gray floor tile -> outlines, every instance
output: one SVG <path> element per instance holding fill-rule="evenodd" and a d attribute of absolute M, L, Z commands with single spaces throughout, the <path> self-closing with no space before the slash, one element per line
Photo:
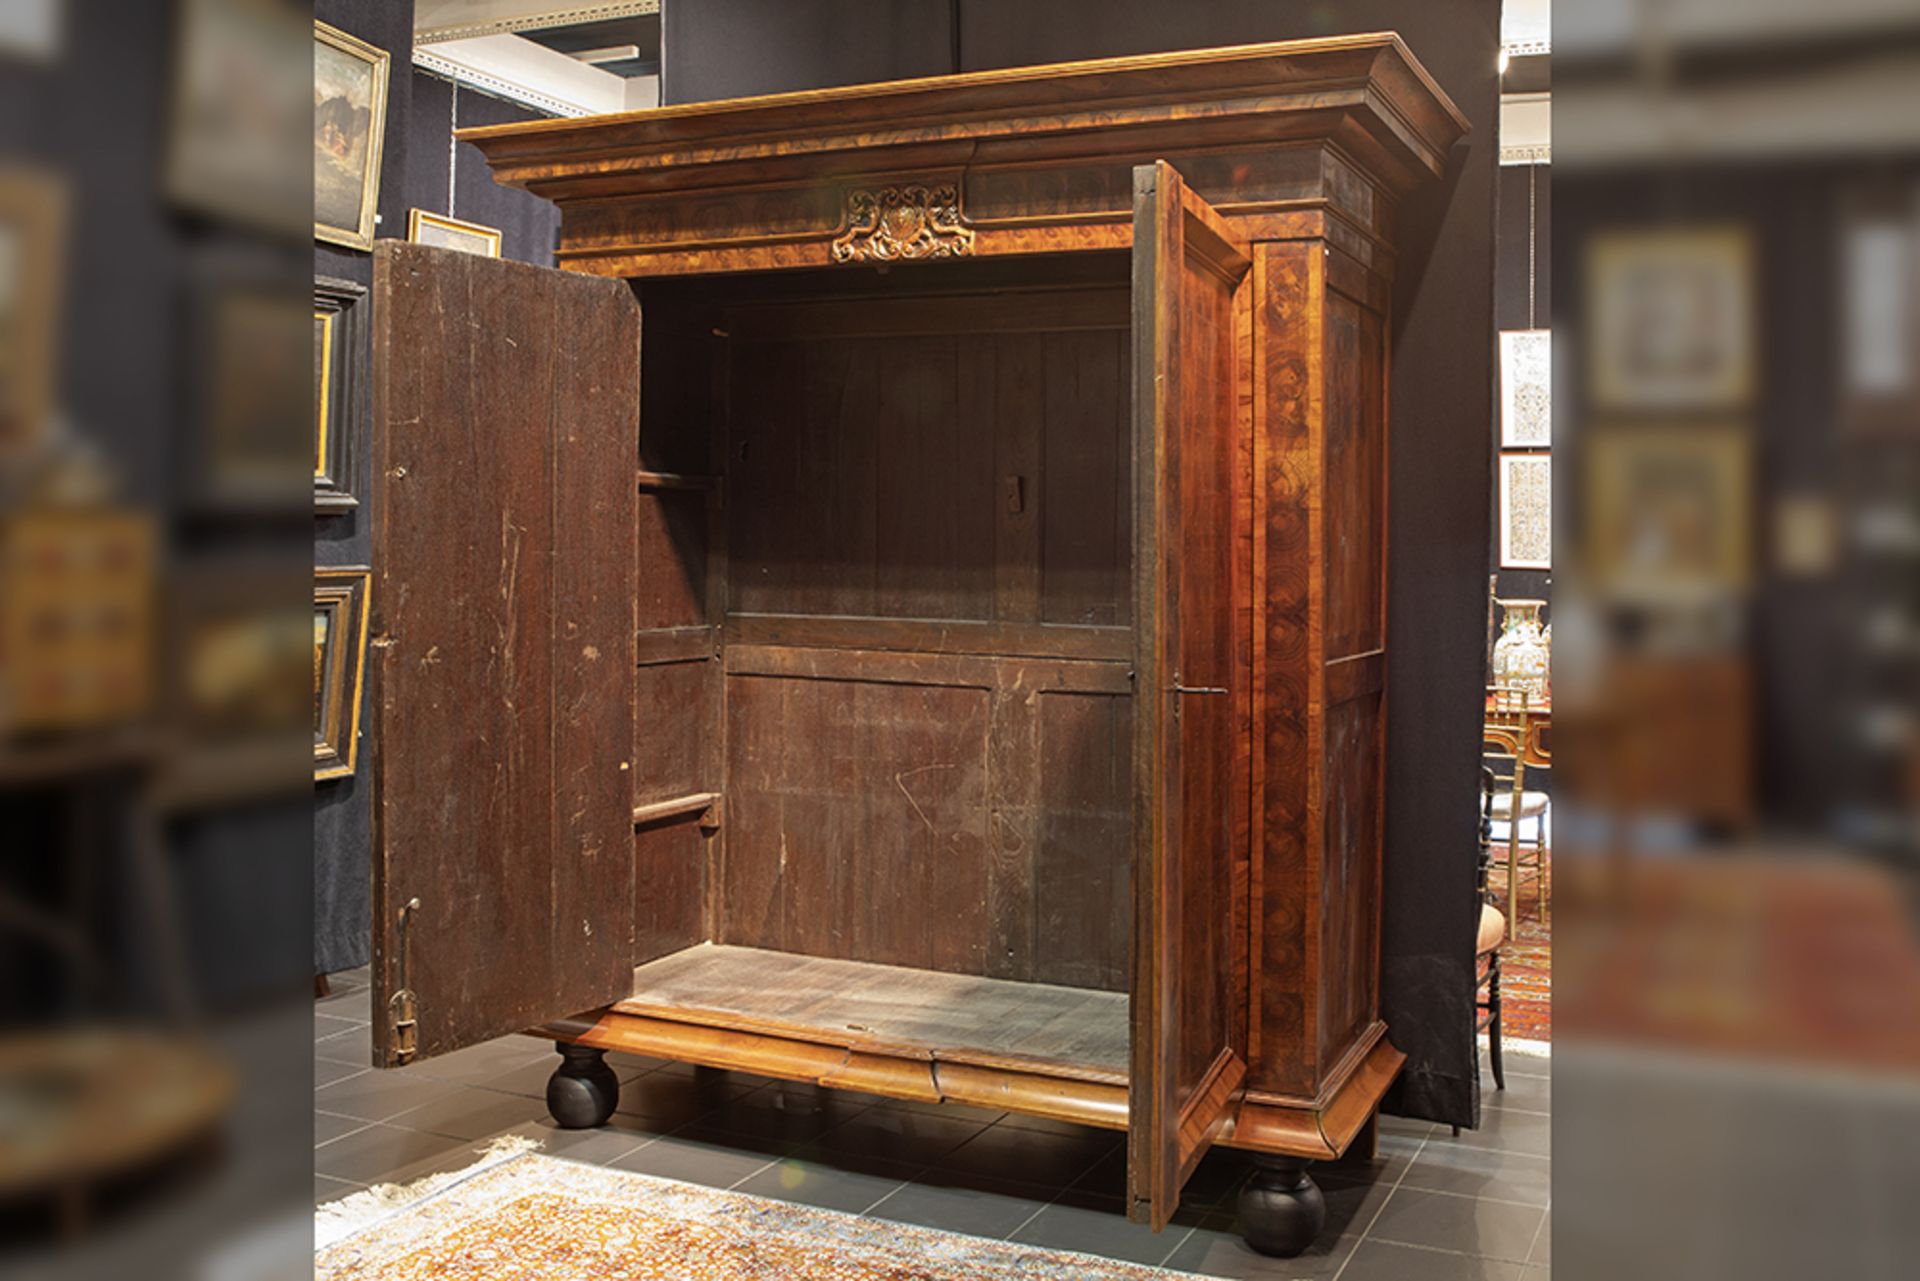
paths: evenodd
<path fill-rule="evenodd" d="M 765 1153 L 670 1135 L 661 1137 L 609 1163 L 610 1167 L 631 1170 L 660 1177 L 724 1189 L 745 1180 L 770 1164 L 774 1158 Z"/>
<path fill-rule="evenodd" d="M 1434 1122 L 1421 1119 L 1409 1118 L 1380 1114 L 1378 1121 L 1381 1135 L 1396 1135 L 1421 1139 L 1436 1130 Z"/>
<path fill-rule="evenodd" d="M 544 1099 L 545 1076 L 549 1076 L 560 1059 L 552 1051 L 551 1043 L 519 1036 L 501 1038 L 413 1064 L 400 1070 L 410 1076 L 425 1077 L 454 1084 L 472 1086 L 482 1085 L 517 1069 L 528 1069 L 530 1078 L 538 1077 L 539 1089 L 532 1094 Z"/>
<path fill-rule="evenodd" d="M 810 1142 L 866 1109 L 867 1104 L 840 1104 L 834 1100 L 832 1090 L 778 1084 L 719 1100 L 696 1118 L 699 1126 L 761 1139 L 771 1139 L 795 1144 Z"/>
<path fill-rule="evenodd" d="M 338 1116 L 322 1112 L 316 1112 L 314 1116 L 314 1141 L 316 1146 L 335 1140 L 364 1127 L 370 1123 L 362 1120 Z"/>
<path fill-rule="evenodd" d="M 1329 1237 L 1323 1233 L 1321 1240 L 1297 1257 L 1285 1260 L 1262 1255 L 1249 1248 L 1229 1220 L 1221 1216 L 1208 1216 L 1164 1261 L 1168 1268 L 1239 1281 L 1333 1281 L 1360 1240 L 1358 1232 Z"/>
<path fill-rule="evenodd" d="M 1357 1151 L 1350 1150 L 1346 1157 L 1337 1162 L 1317 1162 L 1310 1168 L 1310 1174 L 1323 1188 L 1335 1183 L 1394 1183 L 1427 1141 L 1397 1134 L 1381 1134 L 1378 1139 L 1375 1156 L 1364 1160 Z"/>
<path fill-rule="evenodd" d="M 373 1124 L 314 1150 L 315 1172 L 362 1183 L 408 1182 L 423 1173 L 469 1164 L 478 1159 L 472 1143 L 444 1136 Z"/>
<path fill-rule="evenodd" d="M 1551 1155 L 1551 1117 L 1544 1114 L 1502 1109 L 1483 1109 L 1480 1128 L 1473 1130 L 1464 1130 L 1455 1138 L 1443 1127 L 1436 1135 L 1467 1146 L 1490 1148 L 1543 1156 Z"/>
<path fill-rule="evenodd" d="M 426 1102 L 388 1117 L 387 1123 L 398 1127 L 428 1131 L 459 1139 L 476 1140 L 491 1136 L 546 1115 L 544 1103 L 519 1096 L 470 1087 L 436 1083 L 434 1095 Z"/>
<path fill-rule="evenodd" d="M 1339 1281 L 1519 1281 L 1522 1269 L 1516 1264 L 1395 1244 L 1367 1238 L 1357 1247 Z"/>
<path fill-rule="evenodd" d="M 659 1135 L 634 1121 L 616 1116 L 609 1124 L 593 1129 L 581 1130 L 563 1129 L 544 1116 L 510 1128 L 502 1133 L 532 1139 L 548 1155 L 595 1165 L 606 1165 L 657 1139 Z"/>
<path fill-rule="evenodd" d="M 314 1082 L 316 1090 L 350 1078 L 371 1072 L 371 1068 L 364 1064 L 358 1066 L 326 1059 L 316 1059 L 314 1065 Z"/>
<path fill-rule="evenodd" d="M 1367 1233 L 1367 1239 L 1457 1252 L 1519 1263 L 1525 1261 L 1545 1212 L 1539 1208 L 1400 1187 L 1393 1194 Z"/>
<path fill-rule="evenodd" d="M 1431 1139 L 1407 1168 L 1402 1180 L 1404 1186 L 1425 1190 L 1449 1192 L 1544 1206 L 1551 1196 L 1551 1161 L 1546 1158 L 1463 1145 L 1447 1140 Z"/>
<path fill-rule="evenodd" d="M 653 1071 L 622 1084 L 616 1110 L 625 1115 L 644 1118 L 666 1131 L 703 1117 L 758 1088 L 761 1083 L 757 1078 L 739 1078 L 723 1075 L 696 1077 Z M 544 1081 L 540 1093 L 544 1098 Z"/>
<path fill-rule="evenodd" d="M 333 1037 L 344 1032 L 366 1029 L 370 1025 L 364 1020 L 357 1020 L 337 1017 L 316 1013 L 313 1020 L 316 1041 Z"/>
<path fill-rule="evenodd" d="M 1534 1264 L 1530 1264 L 1522 1267 L 1520 1271 L 1520 1281 L 1550 1281 L 1550 1267 Z"/>
<path fill-rule="evenodd" d="M 737 1185 L 735 1191 L 811 1206 L 856 1214 L 862 1213 L 893 1192 L 905 1186 L 905 1175 L 898 1177 L 839 1169 L 831 1165 L 795 1156 L 783 1158 Z"/>
<path fill-rule="evenodd" d="M 362 1189 L 364 1185 L 319 1174 L 314 1175 L 314 1202 L 316 1206 L 332 1201 L 338 1200 Z"/>
<path fill-rule="evenodd" d="M 315 1089 L 315 1107 L 319 1110 L 370 1121 L 381 1121 L 430 1101 L 448 1090 L 444 1083 L 424 1078 L 407 1076 L 395 1071 L 369 1069 Z"/>
<path fill-rule="evenodd" d="M 901 1110 L 882 1104 L 865 1110 L 822 1135 L 815 1144 L 824 1150 L 858 1153 L 886 1160 L 925 1165 L 937 1161 L 986 1129 L 981 1123 L 947 1118 L 936 1114 Z"/>
<path fill-rule="evenodd" d="M 1146 1225 L 1127 1221 L 1123 1204 L 1117 1200 L 1100 1207 L 1073 1205 L 1057 1202 L 1046 1207 L 1030 1221 L 1013 1232 L 1010 1240 L 1057 1249 L 1066 1249 L 1145 1264 L 1159 1264 L 1177 1248 L 1192 1229 L 1176 1223 L 1157 1233 Z"/>
<path fill-rule="evenodd" d="M 907 1183 L 867 1211 L 870 1217 L 990 1238 L 1004 1238 L 1045 1207 L 1050 1190 L 1034 1185 L 973 1178 L 944 1181 L 935 1173 L 928 1182 Z"/>
<path fill-rule="evenodd" d="M 359 1067 L 369 1067 L 372 1063 L 370 1038 L 365 1027 L 348 1027 L 343 1030 L 316 1040 L 314 1050 L 316 1061 L 323 1060 Z"/>
<path fill-rule="evenodd" d="M 351 991 L 339 992 L 329 998 L 316 1002 L 314 1006 L 316 1017 L 322 1016 L 368 1024 L 371 1018 L 371 993 L 364 988 Z"/>
<path fill-rule="evenodd" d="M 1542 1265 L 1550 1265 L 1552 1216 L 1550 1211 L 1543 1221 L 1533 1246 L 1528 1255 L 1526 1261 L 1531 1264 Z"/>
<path fill-rule="evenodd" d="M 1087 1129 L 1075 1134 L 1062 1134 L 994 1125 L 987 1127 L 933 1162 L 940 1168 L 993 1179 L 1066 1186 L 1089 1172 L 1093 1166 L 1122 1146 L 1123 1138 L 1115 1132 Z"/>
<path fill-rule="evenodd" d="M 1506 1089 L 1494 1090 L 1490 1072 L 1483 1073 L 1483 1085 L 1482 1100 L 1484 1108 L 1547 1112 L 1551 1111 L 1551 1077 L 1544 1075 L 1532 1075 L 1515 1072 L 1510 1061 L 1506 1075 Z"/>

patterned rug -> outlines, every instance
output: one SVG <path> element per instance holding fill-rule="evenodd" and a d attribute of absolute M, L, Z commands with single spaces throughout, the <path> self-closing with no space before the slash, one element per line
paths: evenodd
<path fill-rule="evenodd" d="M 1502 950 L 1502 1035 L 1507 1040 L 1551 1042 L 1551 851 L 1543 857 L 1544 873 L 1528 866 L 1520 869 L 1517 901 L 1518 917 L 1513 936 Z M 1504 861 L 1496 865 L 1489 881 L 1504 906 L 1506 901 Z M 1544 917 L 1539 908 L 1535 882 L 1544 874 L 1549 890 Z"/>
<path fill-rule="evenodd" d="M 1065 1281 L 1158 1281 L 1188 1274 L 890 1223 L 618 1171 L 533 1153 L 485 1159 L 473 1169 L 435 1180 L 422 1197 L 408 1198 L 406 1190 L 382 1189 L 319 1211 L 315 1281 L 500 1281 L 505 1278 L 575 1281 Z"/>

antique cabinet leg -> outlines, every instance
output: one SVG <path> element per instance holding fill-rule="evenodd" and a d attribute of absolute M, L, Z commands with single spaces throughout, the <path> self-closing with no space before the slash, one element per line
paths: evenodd
<path fill-rule="evenodd" d="M 1252 1249 L 1263 1254 L 1284 1257 L 1296 1256 L 1315 1241 L 1325 1221 L 1325 1203 L 1321 1191 L 1307 1174 L 1308 1159 L 1259 1154 L 1255 1155 L 1256 1170 L 1239 1195 L 1238 1214 L 1243 1238 Z"/>
<path fill-rule="evenodd" d="M 604 1051 L 590 1047 L 555 1042 L 563 1060 L 548 1081 L 546 1095 L 548 1109 L 555 1122 L 564 1129 L 596 1128 L 611 1116 L 618 1102 L 619 1086 L 616 1076 L 604 1061 Z"/>

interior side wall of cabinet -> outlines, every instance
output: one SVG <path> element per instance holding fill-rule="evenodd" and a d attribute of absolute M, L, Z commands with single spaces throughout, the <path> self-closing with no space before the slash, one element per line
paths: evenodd
<path fill-rule="evenodd" d="M 748 285 L 694 303 L 691 288 L 642 289 L 646 330 L 641 466 L 684 485 L 642 492 L 642 616 L 637 805 L 718 792 L 718 833 L 705 835 L 692 812 L 638 828 L 640 961 L 710 938 L 724 943 L 1018 980 L 1124 991 L 1128 980 L 1131 705 L 1129 318 L 1125 288 L 1113 282 L 992 293 L 953 291 L 952 273 L 897 279 L 836 273 L 831 286 L 872 292 L 754 298 Z M 694 466 L 718 486 L 690 487 Z"/>

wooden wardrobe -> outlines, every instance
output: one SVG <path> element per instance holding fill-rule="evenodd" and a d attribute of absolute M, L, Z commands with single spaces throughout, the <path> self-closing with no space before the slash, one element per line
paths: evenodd
<path fill-rule="evenodd" d="M 1394 34 L 1381 34 L 1026 68 L 463 131 L 503 181 L 553 200 L 563 216 L 556 271 L 383 240 L 374 249 L 373 754 L 375 1060 L 392 1067 L 528 1028 L 563 1044 L 550 1101 L 563 1124 L 600 1124 L 618 1089 L 600 1054 L 609 1048 L 910 1099 L 949 1100 L 1128 1130 L 1131 1214 L 1162 1226 L 1210 1143 L 1271 1155 L 1242 1213 L 1256 1245 L 1297 1250 L 1318 1226 L 1306 1160 L 1337 1157 L 1365 1130 L 1402 1060 L 1377 1012 L 1386 636 L 1387 316 L 1397 202 L 1437 175 L 1466 122 Z"/>

